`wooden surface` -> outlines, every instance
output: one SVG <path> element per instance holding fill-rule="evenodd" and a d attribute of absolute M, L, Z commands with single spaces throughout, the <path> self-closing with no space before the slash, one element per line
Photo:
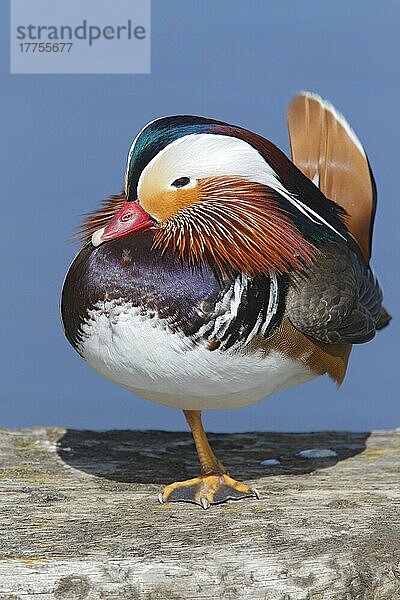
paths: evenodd
<path fill-rule="evenodd" d="M 102 432 L 37 429 L 0 432 L 1 471 L 0 600 L 29 599 L 113 599 L 176 600 L 180 599 L 319 600 L 400 600 L 400 432 L 287 434 L 265 433 L 208 436 L 221 460 L 230 467 L 231 474 L 258 488 L 262 499 L 242 501 L 213 507 L 207 511 L 191 504 L 157 504 L 160 485 L 197 474 L 196 458 L 189 433 L 119 431 Z M 298 451 L 315 448 L 332 449 L 338 457 L 311 459 L 295 456 Z M 262 460 L 280 459 L 280 466 L 261 465 Z"/>

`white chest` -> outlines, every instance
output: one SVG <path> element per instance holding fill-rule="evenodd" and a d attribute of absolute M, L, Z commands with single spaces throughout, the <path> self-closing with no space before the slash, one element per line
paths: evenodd
<path fill-rule="evenodd" d="M 95 309 L 89 312 L 89 318 L 82 327 L 83 339 L 80 345 L 80 351 L 85 360 L 97 371 L 114 382 L 149 400 L 180 409 L 219 409 L 238 408 L 255 402 L 278 390 L 310 380 L 316 376 L 304 364 L 294 361 L 275 350 L 266 356 L 261 353 L 238 354 L 233 351 L 209 351 L 205 346 L 193 343 L 183 335 L 169 332 L 166 322 L 141 316 L 137 309 L 128 304 L 121 305 L 115 302 L 99 303 Z"/>

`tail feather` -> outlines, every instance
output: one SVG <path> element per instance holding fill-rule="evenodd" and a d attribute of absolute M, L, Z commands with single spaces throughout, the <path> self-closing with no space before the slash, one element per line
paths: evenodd
<path fill-rule="evenodd" d="M 344 118 L 332 105 L 315 94 L 304 92 L 293 99 L 288 109 L 287 118 L 291 146 L 292 160 L 301 171 L 319 187 L 325 196 L 338 204 L 347 211 L 346 225 L 357 242 L 366 261 L 370 260 L 372 233 L 376 204 L 376 187 L 367 157 L 359 140 Z"/>

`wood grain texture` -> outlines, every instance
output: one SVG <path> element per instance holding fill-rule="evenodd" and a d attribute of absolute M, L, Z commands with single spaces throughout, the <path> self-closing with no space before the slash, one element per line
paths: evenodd
<path fill-rule="evenodd" d="M 262 499 L 220 505 L 205 511 L 194 505 L 159 505 L 156 500 L 161 484 L 197 474 L 197 466 L 191 437 L 185 433 L 120 431 L 100 432 L 36 429 L 0 432 L 1 468 L 0 599 L 110 599 L 178 600 L 182 599 L 317 600 L 397 600 L 400 596 L 400 492 L 399 479 L 400 431 L 361 433 L 334 433 L 296 434 L 258 433 L 208 436 L 219 458 L 231 468 L 231 474 L 258 488 Z M 295 456 L 298 451 L 313 448 L 328 448 L 337 452 L 338 458 L 308 459 Z M 277 466 L 260 465 L 261 461 L 274 458 L 282 462 Z"/>

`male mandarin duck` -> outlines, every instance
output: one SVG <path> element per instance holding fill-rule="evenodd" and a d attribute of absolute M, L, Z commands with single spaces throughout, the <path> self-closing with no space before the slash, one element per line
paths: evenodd
<path fill-rule="evenodd" d="M 382 292 L 370 268 L 371 239 L 376 203 L 376 188 L 367 157 L 353 130 L 331 104 L 312 93 L 302 93 L 293 100 L 287 112 L 292 162 L 273 143 L 246 129 L 215 120 L 196 116 L 174 116 L 153 120 L 138 134 L 129 151 L 123 194 L 112 197 L 88 218 L 81 229 L 85 242 L 68 271 L 62 293 L 62 315 L 66 336 L 74 348 L 96 371 L 139 396 L 183 411 L 192 432 L 201 467 L 200 477 L 167 485 L 160 495 L 160 502 L 183 501 L 198 503 L 204 508 L 231 499 L 257 496 L 257 491 L 231 478 L 211 449 L 201 423 L 201 410 L 239 408 L 256 402 L 274 392 L 327 374 L 340 385 L 344 377 L 352 345 L 369 341 L 391 318 L 382 306 Z"/>

